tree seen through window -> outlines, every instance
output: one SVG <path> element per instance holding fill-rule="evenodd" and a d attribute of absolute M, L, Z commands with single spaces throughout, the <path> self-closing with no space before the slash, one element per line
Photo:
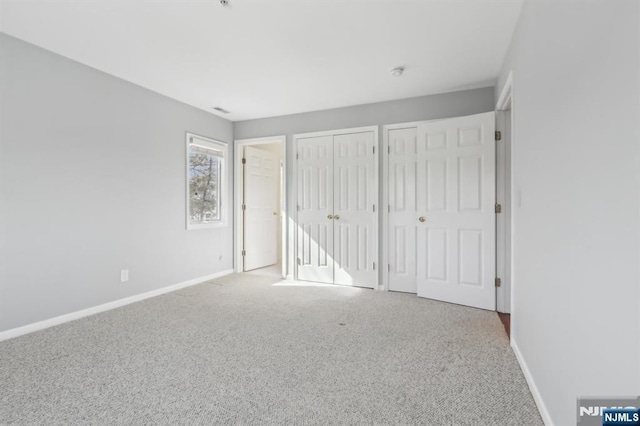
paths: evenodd
<path fill-rule="evenodd" d="M 191 146 L 189 152 L 189 203 L 190 221 L 192 225 L 203 224 L 209 223 L 220 220 L 220 158 L 215 151 L 195 146 Z"/>

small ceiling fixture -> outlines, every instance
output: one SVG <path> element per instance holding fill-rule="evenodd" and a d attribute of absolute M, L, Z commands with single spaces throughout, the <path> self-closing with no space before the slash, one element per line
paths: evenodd
<path fill-rule="evenodd" d="M 222 113 L 225 114 L 231 113 L 229 111 L 224 109 L 220 107 L 212 107 L 212 109 Z"/>
<path fill-rule="evenodd" d="M 393 69 L 391 71 L 392 76 L 397 77 L 401 76 L 403 73 L 405 69 L 405 68 L 401 66 Z"/>
<path fill-rule="evenodd" d="M 224 7 L 228 6 L 229 2 L 228 0 L 219 0 L 221 5 Z"/>

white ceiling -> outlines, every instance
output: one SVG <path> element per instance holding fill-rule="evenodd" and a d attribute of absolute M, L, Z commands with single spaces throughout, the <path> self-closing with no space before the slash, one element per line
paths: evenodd
<path fill-rule="evenodd" d="M 235 121 L 375 102 L 493 85 L 505 54 L 522 5 L 522 0 L 232 0 L 227 8 L 222 7 L 218 0 L 1 0 L 0 29 L 6 33 L 165 95 L 211 112 L 215 105 L 231 111 L 228 115 L 218 114 Z M 404 77 L 391 77 L 390 70 L 397 66 L 406 66 Z"/>

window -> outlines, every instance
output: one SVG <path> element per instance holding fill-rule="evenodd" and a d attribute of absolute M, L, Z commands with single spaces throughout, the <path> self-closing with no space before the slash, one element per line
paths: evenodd
<path fill-rule="evenodd" d="M 227 149 L 226 144 L 196 135 L 187 132 L 187 229 L 193 229 L 217 227 L 225 224 L 225 208 L 226 204 L 224 184 L 225 160 Z"/>

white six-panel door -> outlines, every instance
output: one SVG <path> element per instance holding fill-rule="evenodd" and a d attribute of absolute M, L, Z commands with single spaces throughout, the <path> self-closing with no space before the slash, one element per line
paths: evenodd
<path fill-rule="evenodd" d="M 334 259 L 335 263 L 334 280 L 336 284 L 361 286 L 373 288 L 376 281 L 376 273 L 374 269 L 374 263 L 377 259 L 374 242 L 377 226 L 374 206 L 376 197 L 374 149 L 374 132 L 361 132 L 334 136 Z"/>
<path fill-rule="evenodd" d="M 278 214 L 278 161 L 275 155 L 265 150 L 247 146 L 244 150 L 244 191 L 243 195 L 244 213 L 244 238 L 243 245 L 245 253 L 244 257 L 243 270 L 247 271 L 275 264 L 277 260 Z"/>
<path fill-rule="evenodd" d="M 416 292 L 419 296 L 491 310 L 495 310 L 495 169 L 494 112 L 476 115 L 421 123 L 412 128 L 389 130 L 388 136 L 389 144 L 389 290 Z"/>
<path fill-rule="evenodd" d="M 417 144 L 417 127 L 389 130 L 388 137 L 389 148 L 388 152 L 389 206 L 389 234 L 388 238 L 389 246 L 389 290 L 413 293 L 417 293 L 417 261 L 416 248 L 417 226 L 416 217 L 418 217 L 416 184 Z"/>
<path fill-rule="evenodd" d="M 494 112 L 472 116 L 424 123 L 418 126 L 418 193 L 426 195 L 419 198 L 418 212 L 424 212 L 425 222 L 418 221 L 417 245 L 418 267 L 417 291 L 419 296 L 487 309 L 495 310 L 495 143 L 494 135 L 495 119 Z"/>
<path fill-rule="evenodd" d="M 298 279 L 302 280 L 329 283 L 334 283 L 333 246 L 333 136 L 322 136 L 298 139 L 297 184 L 298 191 L 297 198 L 298 205 L 297 220 L 297 235 Z"/>
<path fill-rule="evenodd" d="M 297 244 L 297 279 L 303 280 L 374 288 L 377 284 L 375 264 L 377 260 L 377 216 L 375 212 L 376 194 L 376 177 L 375 132 L 369 131 L 312 137 L 297 138 L 297 210 L 296 236 Z"/>

